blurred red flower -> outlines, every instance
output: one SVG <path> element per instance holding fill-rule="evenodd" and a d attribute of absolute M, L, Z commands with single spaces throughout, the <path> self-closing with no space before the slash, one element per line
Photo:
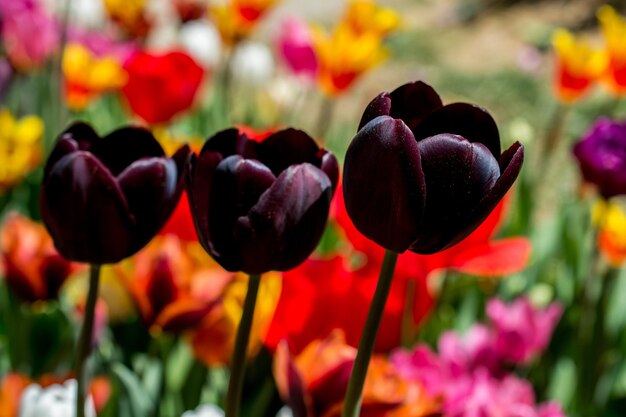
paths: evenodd
<path fill-rule="evenodd" d="M 266 345 L 273 350 L 282 339 L 287 339 L 291 350 L 297 353 L 313 340 L 325 338 L 334 329 L 339 328 L 345 332 L 347 344 L 357 347 L 375 288 L 384 253 L 383 249 L 359 233 L 352 224 L 345 210 L 340 189 L 334 201 L 334 219 L 355 252 L 364 260 L 357 268 L 350 268 L 350 261 L 360 257 L 339 255 L 326 259 L 310 259 L 300 266 L 285 273 L 281 295 L 272 324 L 266 338 Z M 477 230 L 458 244 L 446 250 L 433 255 L 420 255 L 408 252 L 399 256 L 394 279 L 386 306 L 375 347 L 377 352 L 387 352 L 401 344 L 406 300 L 412 301 L 411 313 L 413 324 L 417 325 L 427 316 L 433 306 L 433 299 L 428 286 L 428 279 L 435 270 L 454 269 L 465 273 L 483 276 L 498 276 L 516 272 L 524 268 L 528 261 L 531 247 L 527 239 L 519 237 L 496 240 L 491 240 L 503 218 L 506 201 L 502 201 Z"/>
<path fill-rule="evenodd" d="M 128 76 L 128 82 L 121 90 L 131 110 L 138 116 L 150 124 L 159 124 L 168 122 L 175 116 L 189 109 L 194 104 L 194 99 L 204 77 L 204 70 L 187 54 L 177 51 L 170 52 L 163 55 L 157 55 L 142 51 L 137 53 L 130 58 L 125 66 Z"/>

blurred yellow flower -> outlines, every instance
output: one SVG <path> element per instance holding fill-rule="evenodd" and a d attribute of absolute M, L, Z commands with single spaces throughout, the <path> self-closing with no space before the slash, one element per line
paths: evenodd
<path fill-rule="evenodd" d="M 622 208 L 620 204 L 613 202 L 603 202 L 596 203 L 593 212 L 593 223 L 597 225 L 598 229 L 597 244 L 602 254 L 603 254 L 612 266 L 620 267 L 626 258 L 626 211 Z"/>
<path fill-rule="evenodd" d="M 234 280 L 228 284 L 223 293 L 220 305 L 213 309 L 191 337 L 191 342 L 195 355 L 208 366 L 227 364 L 231 358 L 235 340 L 236 333 L 241 317 L 243 305 L 247 289 L 248 277 L 242 274 L 237 274 Z M 282 283 L 282 278 L 280 273 L 273 272 L 262 275 L 250 336 L 248 348 L 248 355 L 252 357 L 259 353 L 264 337 L 270 325 L 280 294 Z"/>
<path fill-rule="evenodd" d="M 79 44 L 72 43 L 65 48 L 63 59 L 63 71 L 65 78 L 65 88 L 67 104 L 73 110 L 82 110 L 94 99 L 105 92 L 121 88 L 127 80 L 127 75 L 119 62 L 113 56 L 97 57 L 87 48 Z"/>
<path fill-rule="evenodd" d="M 13 115 L 7 108 L 0 110 L 0 190 L 6 189 L 16 184 L 32 169 L 39 163 L 42 157 L 42 138 L 44 130 L 44 125 L 42 120 L 38 117 L 33 115 L 24 117 L 18 120 Z"/>
<path fill-rule="evenodd" d="M 608 65 L 603 79 L 611 90 L 616 94 L 621 95 L 626 93 L 626 19 L 618 14 L 612 7 L 605 5 L 598 10 L 597 14 L 601 27 L 606 47 L 606 52 L 608 56 Z"/>
<path fill-rule="evenodd" d="M 365 33 L 372 33 L 381 37 L 385 37 L 398 28 L 401 22 L 400 16 L 392 9 L 378 6 L 374 1 L 368 0 L 354 0 L 349 3 L 347 11 L 344 17 L 344 22 L 355 33 L 359 35 Z"/>
<path fill-rule="evenodd" d="M 582 97 L 607 68 L 607 57 L 605 51 L 594 47 L 586 40 L 577 39 L 570 31 L 560 29 L 554 32 L 552 41 L 556 56 L 554 86 L 557 97 L 564 102 L 572 102 Z"/>
<path fill-rule="evenodd" d="M 135 37 L 142 37 L 146 35 L 149 30 L 150 26 L 145 13 L 147 4 L 147 0 L 103 0 L 106 11 L 110 18 L 114 21 L 129 35 Z"/>
<path fill-rule="evenodd" d="M 174 134 L 166 128 L 162 127 L 155 127 L 152 131 L 154 136 L 164 149 L 166 155 L 170 156 L 174 154 L 180 147 L 186 143 L 190 146 L 193 151 L 199 152 L 203 143 L 203 138 L 199 136 L 185 136 Z"/>
<path fill-rule="evenodd" d="M 232 46 L 248 36 L 261 19 L 279 0 L 223 0 L 210 5 L 209 8 L 209 15 L 214 22 L 218 30 L 225 45 Z"/>
<path fill-rule="evenodd" d="M 347 90 L 360 75 L 384 61 L 389 56 L 388 51 L 382 46 L 383 38 L 374 32 L 355 33 L 347 23 L 341 22 L 332 33 L 328 34 L 318 27 L 313 27 L 313 43 L 318 59 L 318 81 L 321 89 L 330 96 L 335 96 Z"/>

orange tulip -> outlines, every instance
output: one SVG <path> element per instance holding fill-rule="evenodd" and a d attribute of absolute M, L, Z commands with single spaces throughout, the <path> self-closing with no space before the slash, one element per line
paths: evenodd
<path fill-rule="evenodd" d="M 87 48 L 79 44 L 69 44 L 64 51 L 62 67 L 65 78 L 65 93 L 68 107 L 74 110 L 84 109 L 88 104 L 103 93 L 121 88 L 126 83 L 127 75 L 120 64 L 114 56 L 97 57 Z"/>
<path fill-rule="evenodd" d="M 573 34 L 565 30 L 561 29 L 555 32 L 553 36 L 553 44 L 556 56 L 556 74 L 554 80 L 555 92 L 559 100 L 565 103 L 571 103 L 583 97 L 589 90 L 594 83 L 606 69 L 607 61 L 606 54 L 599 49 L 595 48 L 586 41 L 576 39 Z"/>
<path fill-rule="evenodd" d="M 76 269 L 70 262 L 62 258 L 54 248 L 51 238 L 43 226 L 17 213 L 11 213 L 7 217 L 0 231 L 0 260 L 6 282 L 16 296 L 25 301 L 47 300 L 56 298 L 61 287 L 72 271 Z"/>
<path fill-rule="evenodd" d="M 325 339 L 313 341 L 298 355 L 294 357 L 290 352 L 286 340 L 279 344 L 274 360 L 274 374 L 278 390 L 284 401 L 294 409 L 294 415 L 305 415 L 313 417 L 339 417 L 351 370 L 356 354 L 356 349 L 346 344 L 343 334 L 340 330 L 336 330 Z M 393 365 L 384 356 L 376 356 L 372 359 L 368 372 L 363 392 L 362 415 L 383 415 L 387 417 L 416 417 L 432 415 L 441 411 L 438 401 L 428 396 L 420 383 L 403 379 Z"/>
<path fill-rule="evenodd" d="M 209 14 L 216 25 L 224 44 L 231 46 L 248 37 L 261 19 L 279 0 L 227 0 L 217 5 L 211 5 L 209 8 Z"/>
<path fill-rule="evenodd" d="M 618 14 L 612 7 L 607 5 L 600 8 L 597 14 L 601 27 L 606 47 L 606 52 L 608 56 L 608 63 L 603 79 L 611 91 L 617 95 L 622 95 L 626 94 L 626 19 Z"/>

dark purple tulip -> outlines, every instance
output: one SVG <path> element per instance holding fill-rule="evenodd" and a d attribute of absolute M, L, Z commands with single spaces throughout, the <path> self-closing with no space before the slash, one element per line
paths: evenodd
<path fill-rule="evenodd" d="M 84 123 L 75 123 L 61 134 L 46 164 L 41 194 L 41 208 L 43 220 L 59 252 L 67 259 L 95 264 L 115 263 L 135 253 L 148 243 L 164 224 L 177 204 L 183 189 L 183 170 L 190 151 L 187 145 L 180 148 L 172 158 L 167 158 L 158 142 L 147 130 L 134 127 L 121 128 L 102 138 L 98 136 L 90 126 Z"/>
<path fill-rule="evenodd" d="M 186 186 L 190 204 L 200 242 L 211 256 L 227 270 L 257 274 L 272 270 L 288 270 L 302 263 L 315 248 L 321 237 L 327 220 L 330 203 L 338 178 L 338 164 L 333 154 L 318 147 L 306 133 L 293 129 L 280 130 L 261 142 L 249 139 L 243 132 L 233 128 L 219 132 L 207 140 L 198 156 L 191 155 L 188 166 Z"/>
<path fill-rule="evenodd" d="M 510 188 L 520 171 L 523 159 L 523 146 L 517 142 L 501 155 L 498 129 L 492 117 L 482 108 L 464 103 L 455 103 L 444 106 L 434 89 L 421 81 L 402 85 L 391 93 L 381 93 L 366 108 L 357 133 L 346 154 L 343 179 L 346 209 L 357 229 L 366 236 L 387 249 L 402 253 L 408 249 L 419 254 L 431 254 L 450 247 L 467 236 L 484 220 Z"/>
<path fill-rule="evenodd" d="M 592 127 L 582 140 L 575 145 L 573 151 L 579 163 L 581 171 L 585 181 L 596 185 L 601 195 L 605 198 L 626 194 L 626 122 L 615 122 L 607 118 L 600 118 Z"/>

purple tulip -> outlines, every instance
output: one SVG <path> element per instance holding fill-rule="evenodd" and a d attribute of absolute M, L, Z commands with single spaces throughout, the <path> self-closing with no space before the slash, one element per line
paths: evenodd
<path fill-rule="evenodd" d="M 183 189 L 183 169 L 190 151 L 187 145 L 180 148 L 172 158 L 167 158 L 161 147 L 152 134 L 142 128 L 126 127 L 117 130 L 102 138 L 87 124 L 77 122 L 62 133 L 45 166 L 41 197 L 42 218 L 59 252 L 67 259 L 95 264 L 115 263 L 135 253 L 148 243 L 164 224 L 177 204 Z"/>
<path fill-rule="evenodd" d="M 200 242 L 211 256 L 227 270 L 257 274 L 272 270 L 288 270 L 303 262 L 315 248 L 324 229 L 338 176 L 337 162 L 332 153 L 318 147 L 306 133 L 290 128 L 273 134 L 261 142 L 251 140 L 237 129 L 227 129 L 208 139 L 198 156 L 192 155 L 189 162 L 186 186 L 190 204 Z"/>
<path fill-rule="evenodd" d="M 358 131 L 346 154 L 344 170 L 344 195 L 347 211 L 358 230 L 366 236 L 385 248 L 401 253 L 407 250 L 422 254 L 431 254 L 450 247 L 467 236 L 484 220 L 510 188 L 520 171 L 523 160 L 523 146 L 517 142 L 501 154 L 498 129 L 493 119 L 484 109 L 465 103 L 455 103 L 444 106 L 436 92 L 424 82 L 414 82 L 402 86 L 390 93 L 381 93 L 365 109 Z"/>
<path fill-rule="evenodd" d="M 601 195 L 605 198 L 626 194 L 626 122 L 615 122 L 607 118 L 600 118 L 592 127 L 582 140 L 574 146 L 573 152 L 579 163 L 581 171 L 585 181 L 596 185 Z"/>

